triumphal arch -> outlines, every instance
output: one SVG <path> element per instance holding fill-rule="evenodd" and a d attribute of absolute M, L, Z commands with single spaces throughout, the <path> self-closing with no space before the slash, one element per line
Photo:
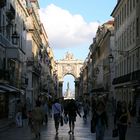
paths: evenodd
<path fill-rule="evenodd" d="M 75 59 L 73 54 L 69 52 L 68 51 L 65 55 L 65 57 L 63 59 L 59 60 L 56 61 L 56 67 L 57 73 L 59 84 L 59 97 L 63 96 L 62 95 L 63 84 L 63 80 L 65 75 L 69 74 L 73 76 L 75 80 L 75 97 L 78 92 L 77 86 L 78 82 L 78 78 L 80 77 L 80 70 L 83 65 L 84 61 L 82 60 Z"/>

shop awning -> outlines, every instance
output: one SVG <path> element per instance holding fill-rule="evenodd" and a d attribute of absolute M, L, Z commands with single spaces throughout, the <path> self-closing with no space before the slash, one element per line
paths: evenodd
<path fill-rule="evenodd" d="M 52 98 L 52 97 L 49 93 L 43 92 L 39 93 L 42 95 L 48 96 L 46 97 Z"/>
<path fill-rule="evenodd" d="M 7 92 L 3 90 L 1 89 L 0 89 L 0 93 L 4 93 Z"/>
<path fill-rule="evenodd" d="M 20 93 L 20 90 L 17 88 L 13 86 L 7 84 L 1 83 L 0 84 L 0 93 L 7 93 L 5 92 L 10 93 Z"/>
<path fill-rule="evenodd" d="M 135 71 L 131 73 L 129 73 L 125 75 L 115 78 L 113 80 L 112 84 L 114 85 L 128 82 L 133 81 L 137 81 L 135 80 L 140 81 L 140 70 L 136 70 L 138 71 Z"/>
<path fill-rule="evenodd" d="M 105 87 L 102 87 L 100 88 L 92 89 L 91 92 L 110 92 L 107 90 L 103 88 Z"/>

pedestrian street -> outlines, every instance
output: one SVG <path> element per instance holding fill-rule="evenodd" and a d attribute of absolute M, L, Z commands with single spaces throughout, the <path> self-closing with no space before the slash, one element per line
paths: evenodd
<path fill-rule="evenodd" d="M 82 117 L 77 116 L 77 119 L 75 125 L 75 130 L 74 135 L 70 134 L 70 135 L 68 134 L 69 128 L 68 124 L 65 124 L 59 128 L 59 133 L 57 136 L 55 131 L 53 118 L 49 117 L 48 124 L 46 127 L 45 124 L 42 128 L 40 140 L 95 140 L 95 134 L 92 134 L 90 131 L 90 118 L 89 116 L 87 121 L 84 121 Z M 17 128 L 16 126 L 11 126 L 8 130 L 1 132 L 0 133 L 0 140 L 37 140 L 34 135 L 30 132 L 30 130 L 28 126 L 25 126 L 21 128 Z M 130 128 L 128 128 L 127 137 L 127 139 L 125 140 L 139 140 L 140 136 L 140 125 L 134 121 L 132 121 L 132 124 Z M 105 135 L 105 139 L 103 140 L 118 140 L 118 136 L 117 138 L 112 138 L 113 121 L 113 117 L 110 116 L 109 119 L 109 128 L 106 130 Z"/>
<path fill-rule="evenodd" d="M 69 128 L 68 124 L 64 124 L 64 125 L 59 127 L 59 133 L 57 136 L 55 131 L 53 118 L 49 118 L 47 126 L 43 126 L 42 128 L 40 140 L 95 140 L 95 134 L 91 134 L 90 131 L 90 118 L 88 121 L 84 121 L 82 117 L 77 116 L 77 119 L 75 125 L 75 130 L 74 135 L 70 134 L 68 134 Z M 24 126 L 25 127 L 20 128 L 16 128 L 15 126 L 13 127 L 8 129 L 7 131 L 3 132 L 0 133 L 0 140 L 35 140 L 35 136 L 32 134 L 31 133 L 29 128 Z"/>

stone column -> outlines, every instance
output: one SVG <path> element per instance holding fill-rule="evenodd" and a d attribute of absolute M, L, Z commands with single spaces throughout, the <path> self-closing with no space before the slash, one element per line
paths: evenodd
<path fill-rule="evenodd" d="M 59 98 L 63 96 L 62 94 L 63 92 L 63 81 L 59 81 L 59 87 L 58 96 Z"/>

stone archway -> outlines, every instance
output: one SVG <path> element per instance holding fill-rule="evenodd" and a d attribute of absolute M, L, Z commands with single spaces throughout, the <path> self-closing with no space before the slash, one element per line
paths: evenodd
<path fill-rule="evenodd" d="M 59 84 L 59 89 L 58 93 L 60 98 L 62 96 L 63 80 L 65 75 L 69 74 L 73 75 L 73 76 L 75 79 L 75 97 L 78 93 L 78 79 L 80 76 L 80 70 L 83 65 L 84 61 L 82 60 L 75 59 L 73 54 L 68 52 L 67 52 L 64 58 L 64 59 L 56 61 L 56 67 L 57 73 Z"/>

